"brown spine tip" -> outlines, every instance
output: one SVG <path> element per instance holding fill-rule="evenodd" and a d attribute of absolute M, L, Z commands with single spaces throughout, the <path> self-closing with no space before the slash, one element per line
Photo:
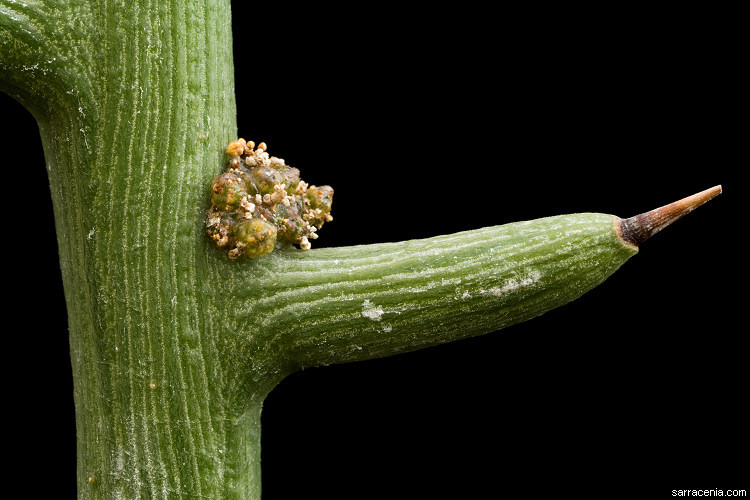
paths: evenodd
<path fill-rule="evenodd" d="M 721 193 L 722 187 L 718 185 L 675 202 L 630 218 L 617 220 L 617 227 L 620 237 L 626 242 L 634 246 L 638 246 L 665 227 L 674 222 Z"/>

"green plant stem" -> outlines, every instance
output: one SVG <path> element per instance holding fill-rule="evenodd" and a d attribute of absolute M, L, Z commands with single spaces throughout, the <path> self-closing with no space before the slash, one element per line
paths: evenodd
<path fill-rule="evenodd" d="M 68 311 L 78 434 L 78 485 L 80 498 L 144 498 L 195 495 L 214 498 L 253 498 L 259 494 L 258 420 L 261 401 L 247 402 L 241 414 L 231 414 L 224 404 L 222 347 L 201 306 L 206 247 L 203 232 L 206 187 L 221 166 L 225 144 L 236 135 L 229 3 L 211 0 L 203 2 L 74 2 L 0 3 L 2 89 L 31 109 L 39 124 L 49 175 Z"/>
<path fill-rule="evenodd" d="M 601 282 L 637 250 L 619 239 L 612 216 L 585 214 L 393 244 L 276 253 L 248 262 L 231 261 L 208 244 L 204 221 L 211 179 L 224 168 L 226 144 L 236 136 L 230 13 L 227 0 L 140 0 L 123 4 L 111 0 L 31 1 L 0 0 L 0 88 L 24 104 L 38 121 L 47 163 L 68 313 L 78 440 L 78 489 L 80 498 L 189 498 L 256 499 L 260 497 L 260 414 L 264 397 L 285 376 L 301 367 L 379 357 L 492 331 L 532 317 L 572 300 Z M 594 261 L 601 257 L 608 265 L 583 266 L 584 257 Z M 519 244 L 529 248 L 522 259 L 513 252 Z M 536 285 L 549 277 L 555 282 L 545 290 Z M 582 246 L 589 249 L 585 257 L 573 250 Z"/>
<path fill-rule="evenodd" d="M 497 330 L 534 317 L 573 300 L 602 282 L 638 250 L 619 241 L 614 225 L 615 217 L 599 214 L 576 214 L 492 227 L 425 239 L 356 247 L 280 252 L 234 271 L 236 279 L 223 292 L 236 312 L 235 318 L 262 325 L 272 335 L 264 343 L 271 352 L 282 352 L 292 369 L 382 357 Z M 244 285 L 254 279 L 262 293 L 260 297 L 247 290 Z M 235 330 L 244 331 L 248 328 L 239 324 Z M 590 261 L 602 261 L 601 265 L 591 266 Z"/>

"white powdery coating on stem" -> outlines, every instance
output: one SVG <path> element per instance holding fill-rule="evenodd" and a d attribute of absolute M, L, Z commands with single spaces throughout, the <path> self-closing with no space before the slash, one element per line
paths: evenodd
<path fill-rule="evenodd" d="M 520 280 L 512 279 L 507 280 L 502 287 L 494 287 L 489 289 L 485 293 L 496 296 L 501 296 L 506 294 L 506 293 L 514 291 L 522 287 L 526 287 L 538 282 L 542 275 L 537 271 L 533 271 Z"/>
<path fill-rule="evenodd" d="M 363 305 L 362 316 L 366 317 L 374 321 L 381 321 L 382 317 L 384 313 L 382 306 L 375 306 L 369 299 L 365 299 Z"/>

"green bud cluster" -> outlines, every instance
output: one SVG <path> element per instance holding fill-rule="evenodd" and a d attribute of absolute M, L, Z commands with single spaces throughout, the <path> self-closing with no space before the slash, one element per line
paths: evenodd
<path fill-rule="evenodd" d="M 299 170 L 285 164 L 283 159 L 268 156 L 265 143 L 260 143 L 256 149 L 254 142 L 238 139 L 228 145 L 227 152 L 230 158 L 226 171 L 213 179 L 211 187 L 211 205 L 207 218 L 207 231 L 211 240 L 231 258 L 254 258 L 285 246 L 296 245 L 305 250 L 310 249 L 310 240 L 317 239 L 317 232 L 325 222 L 333 220 L 330 214 L 333 192 L 331 186 L 310 186 L 300 178 Z"/>

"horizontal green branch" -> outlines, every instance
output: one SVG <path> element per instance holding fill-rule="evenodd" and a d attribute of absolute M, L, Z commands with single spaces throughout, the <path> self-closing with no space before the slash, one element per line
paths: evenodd
<path fill-rule="evenodd" d="M 22 2 L 13 0 L 0 0 L 0 90 L 18 100 L 40 121 L 48 121 L 54 114 L 79 112 L 81 117 L 91 116 L 96 92 L 95 73 L 100 61 L 101 36 L 91 38 L 91 31 L 96 25 L 96 19 L 89 1 L 83 0 L 72 0 L 68 2 L 58 2 L 47 0 L 31 0 Z"/>
<path fill-rule="evenodd" d="M 250 335 L 251 344 L 266 351 L 268 358 L 283 357 L 282 363 L 291 369 L 381 357 L 490 332 L 531 318 L 571 301 L 602 282 L 638 250 L 621 242 L 615 230 L 613 216 L 598 214 L 574 214 L 475 230 L 438 237 L 394 243 L 303 251 L 276 252 L 249 265 L 236 265 L 224 293 L 234 330 Z"/>

